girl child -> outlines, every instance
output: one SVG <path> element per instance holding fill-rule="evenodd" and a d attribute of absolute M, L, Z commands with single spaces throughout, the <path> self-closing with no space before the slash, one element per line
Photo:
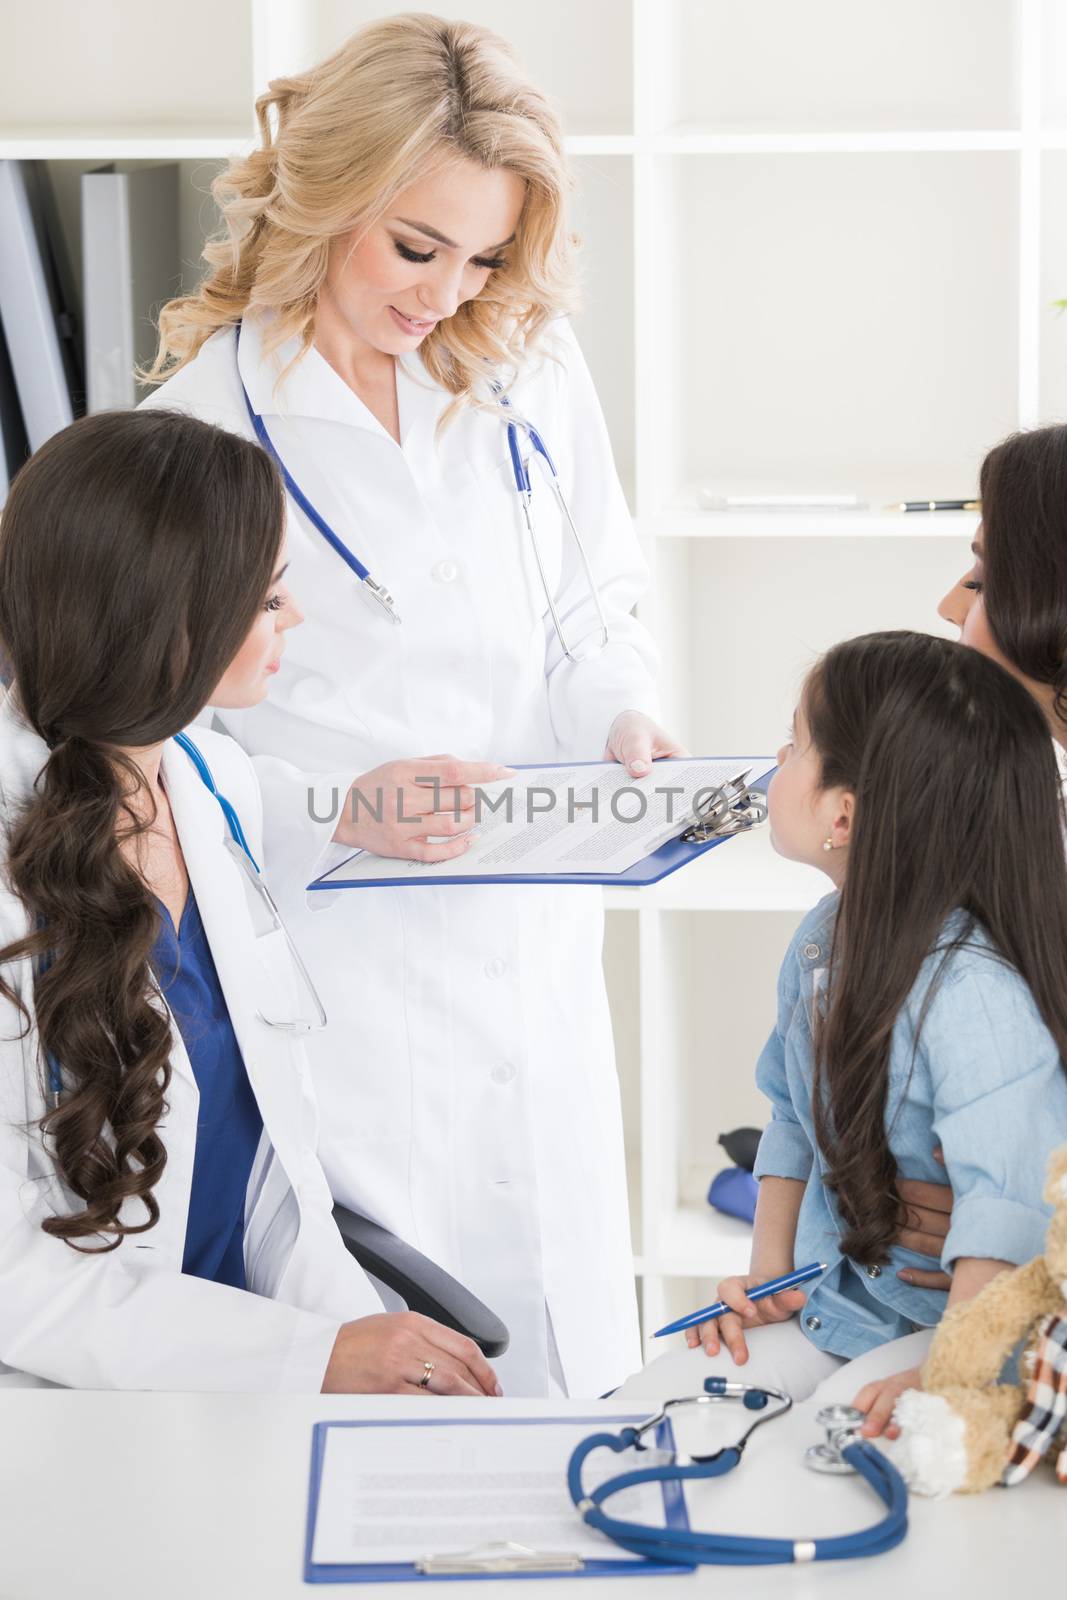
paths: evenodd
<path fill-rule="evenodd" d="M 175 738 L 207 704 L 239 708 L 262 700 L 300 613 L 285 583 L 284 493 L 275 467 L 256 445 L 186 416 L 116 413 L 82 419 L 49 440 L 17 475 L 0 524 L 0 640 L 14 679 L 0 712 L 0 1386 L 289 1391 L 497 1392 L 495 1377 L 474 1343 L 422 1316 L 387 1313 L 332 1223 L 332 1200 L 316 1154 L 317 1115 L 301 1046 L 284 1024 L 312 1010 L 275 930 L 261 926 L 219 807 Z M 259 791 L 249 760 L 229 738 L 197 729 L 196 742 L 262 862 Z"/>
<path fill-rule="evenodd" d="M 835 888 L 801 923 L 780 970 L 777 1023 L 757 1065 L 757 1082 L 774 1107 L 755 1166 L 760 1188 L 749 1273 L 718 1285 L 731 1312 L 688 1333 L 690 1352 L 654 1363 L 620 1391 L 625 1395 L 698 1387 L 710 1370 L 733 1365 L 802 1399 L 848 1360 L 937 1323 L 947 1302 L 943 1293 L 904 1282 L 896 1271 L 923 1260 L 899 1243 L 898 1177 L 941 1178 L 932 1150 L 940 1143 L 955 1201 L 942 1259 L 954 1276 L 948 1306 L 971 1297 L 996 1273 L 1041 1252 L 1048 1215 L 1041 1194 L 1047 1154 L 1067 1137 L 1067 882 L 1058 773 L 1044 717 L 1021 685 L 978 651 L 937 638 L 900 632 L 871 635 L 835 646 L 809 673 L 769 796 L 772 842 L 782 855 L 822 867 Z M 854 1402 L 868 1412 L 867 1433 L 882 1431 L 897 1393 L 920 1382 L 917 1366 L 864 1387 Z M 747 1288 L 816 1260 L 828 1264 L 813 1288 L 751 1302 Z"/>

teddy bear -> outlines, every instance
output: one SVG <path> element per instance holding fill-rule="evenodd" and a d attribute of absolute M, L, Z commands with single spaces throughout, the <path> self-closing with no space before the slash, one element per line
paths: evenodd
<path fill-rule="evenodd" d="M 922 1389 L 905 1391 L 894 1410 L 901 1436 L 886 1449 L 912 1489 L 922 1494 L 973 1493 L 999 1483 L 1011 1485 L 1021 1481 L 1047 1452 L 1055 1462 L 1058 1479 L 1067 1485 L 1067 1149 L 1065 1145 L 1051 1155 L 1044 1198 L 1053 1208 L 1044 1255 L 994 1277 L 974 1299 L 948 1311 L 938 1327 L 922 1371 Z M 1019 1366 L 1027 1383 L 998 1383 L 1003 1362 L 1024 1338 L 1027 1344 Z M 1053 1445 L 1060 1435 L 1059 1460 Z"/>

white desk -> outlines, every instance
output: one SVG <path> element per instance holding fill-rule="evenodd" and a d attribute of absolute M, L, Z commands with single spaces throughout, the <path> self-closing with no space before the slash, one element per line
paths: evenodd
<path fill-rule="evenodd" d="M 510 1415 L 559 1414 L 558 1401 L 472 1402 L 422 1399 L 114 1394 L 10 1390 L 0 1394 L 0 1600 L 128 1600 L 284 1600 L 345 1591 L 343 1586 L 304 1586 L 301 1575 L 311 1425 L 316 1419 L 426 1414 L 432 1405 L 457 1416 L 505 1405 Z M 701 1567 L 695 1575 L 607 1580 L 527 1580 L 509 1591 L 513 1600 L 593 1600 L 613 1581 L 621 1600 L 722 1593 L 724 1584 L 747 1600 L 853 1600 L 917 1600 L 966 1592 L 969 1600 L 1002 1600 L 1005 1592 L 1034 1595 L 1060 1589 L 1067 1542 L 1067 1491 L 1045 1475 L 1017 1489 L 939 1503 L 912 1501 L 912 1532 L 898 1550 L 864 1561 L 744 1570 Z M 802 1448 L 814 1438 L 810 1407 L 798 1407 L 792 1415 L 755 1437 L 738 1471 L 705 1487 L 691 1506 L 692 1521 L 706 1526 L 807 1537 L 859 1527 L 881 1514 L 875 1498 L 856 1479 L 820 1477 L 801 1466 Z M 500 1581 L 482 1580 L 439 1588 L 442 1600 L 487 1600 L 504 1593 Z M 613 1408 L 572 1402 L 575 1415 Z M 388 1586 L 399 1599 L 411 1586 Z"/>

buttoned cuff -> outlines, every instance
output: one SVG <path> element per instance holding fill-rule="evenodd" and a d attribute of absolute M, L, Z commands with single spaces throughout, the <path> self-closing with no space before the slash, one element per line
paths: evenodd
<path fill-rule="evenodd" d="M 761 1138 L 754 1167 L 754 1176 L 758 1179 L 770 1176 L 805 1181 L 810 1177 L 813 1161 L 813 1151 L 803 1128 L 798 1124 L 782 1119 L 775 1119 L 766 1127 Z"/>
<path fill-rule="evenodd" d="M 1049 1211 L 993 1196 L 965 1197 L 954 1202 L 951 1225 L 942 1250 L 942 1265 L 947 1272 L 962 1257 L 999 1260 L 1021 1265 L 1043 1252 L 1049 1220 Z"/>

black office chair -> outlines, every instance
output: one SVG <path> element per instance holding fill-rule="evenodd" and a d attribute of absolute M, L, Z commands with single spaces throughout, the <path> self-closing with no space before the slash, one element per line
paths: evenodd
<path fill-rule="evenodd" d="M 347 1249 L 366 1272 L 400 1296 L 410 1310 L 427 1316 L 471 1338 L 488 1358 L 502 1355 L 509 1347 L 509 1333 L 505 1324 L 479 1299 L 433 1261 L 378 1224 L 337 1204 L 332 1212 Z"/>

